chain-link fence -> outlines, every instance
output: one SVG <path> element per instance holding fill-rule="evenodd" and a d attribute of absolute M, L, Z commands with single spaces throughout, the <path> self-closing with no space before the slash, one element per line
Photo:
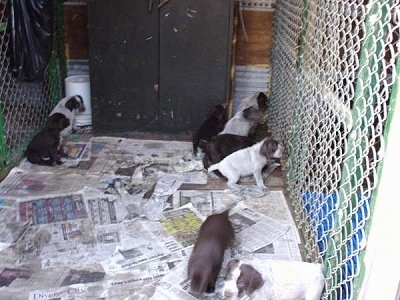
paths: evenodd
<path fill-rule="evenodd" d="M 0 171 L 3 176 L 10 168 L 22 158 L 24 149 L 32 137 L 40 128 L 44 123 L 51 109 L 62 94 L 63 83 L 61 79 L 65 77 L 65 66 L 63 48 L 62 11 L 62 0 L 56 0 L 54 3 L 53 36 L 52 40 L 53 48 L 50 60 L 42 78 L 38 80 L 30 81 L 19 80 L 12 74 L 10 66 L 10 51 L 11 37 L 9 27 L 10 1 L 3 1 L 0 1 L 0 160 Z"/>
<path fill-rule="evenodd" d="M 326 280 L 325 299 L 354 299 L 363 277 L 362 257 L 366 244 L 368 218 L 373 217 L 372 211 L 379 175 L 379 169 L 384 153 L 384 139 L 387 116 L 390 110 L 394 80 L 397 75 L 395 63 L 399 63 L 399 31 L 400 1 L 379 0 L 375 1 L 341 0 L 337 1 L 295 0 L 277 0 L 274 18 L 274 41 L 272 68 L 270 123 L 273 133 L 284 141 L 288 154 L 286 162 L 287 194 L 293 205 L 296 218 L 304 238 L 305 249 L 309 260 L 323 262 Z"/>

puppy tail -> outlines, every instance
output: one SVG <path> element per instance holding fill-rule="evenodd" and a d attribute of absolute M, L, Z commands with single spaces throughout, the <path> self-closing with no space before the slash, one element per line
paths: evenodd
<path fill-rule="evenodd" d="M 219 170 L 219 163 L 217 163 L 212 165 L 208 168 L 207 172 L 208 170 L 208 173 L 212 173 L 211 172 Z"/>

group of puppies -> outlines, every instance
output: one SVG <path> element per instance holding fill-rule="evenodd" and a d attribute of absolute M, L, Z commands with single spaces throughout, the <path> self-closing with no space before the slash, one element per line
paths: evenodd
<path fill-rule="evenodd" d="M 300 299 L 311 300 L 320 300 L 324 285 L 324 278 L 321 264 L 295 261 L 274 260 L 258 261 L 250 259 L 242 261 L 238 259 L 232 259 L 227 264 L 223 277 L 224 281 L 220 298 L 236 300 L 245 295 L 254 300 L 296 300 Z M 190 282 L 191 291 L 195 296 L 215 292 L 216 281 L 223 264 L 225 251 L 234 241 L 234 230 L 229 218 L 229 209 L 221 213 L 208 216 L 199 229 L 197 240 L 190 256 L 187 269 Z"/>
<path fill-rule="evenodd" d="M 28 161 L 34 164 L 49 166 L 53 166 L 57 164 L 62 164 L 61 158 L 66 156 L 61 145 L 62 136 L 63 137 L 78 129 L 75 125 L 75 118 L 77 113 L 86 111 L 82 97 L 79 95 L 75 95 L 66 97 L 60 100 L 50 113 L 45 125 L 43 129 L 37 133 L 29 143 L 25 152 Z"/>
<path fill-rule="evenodd" d="M 245 98 L 240 103 L 236 113 L 231 119 L 227 120 L 225 109 L 222 105 L 217 105 L 213 107 L 208 116 L 193 136 L 193 151 L 197 156 L 201 149 L 203 153 L 203 165 L 207 168 L 209 173 L 214 172 L 218 175 L 226 178 L 228 187 L 235 191 L 241 191 L 242 189 L 237 183 L 241 177 L 246 176 L 253 175 L 256 181 L 257 186 L 266 190 L 262 174 L 264 168 L 269 164 L 274 163 L 275 159 L 281 158 L 283 154 L 283 147 L 277 140 L 267 137 L 257 142 L 252 136 L 258 124 L 265 115 L 267 107 L 267 97 L 264 92 L 260 92 Z"/>
<path fill-rule="evenodd" d="M 193 137 L 193 147 L 194 153 L 198 153 L 199 147 L 204 153 L 203 161 L 209 172 L 218 171 L 228 180 L 227 185 L 234 190 L 238 188 L 237 183 L 242 176 L 254 175 L 257 186 L 265 188 L 262 176 L 262 170 L 271 160 L 282 157 L 283 148 L 279 142 L 270 138 L 266 138 L 256 143 L 250 136 L 266 112 L 267 98 L 263 92 L 243 99 L 238 108 L 237 113 L 228 121 L 226 117 L 225 108 L 221 105 L 215 106 L 208 117 Z M 245 293 L 252 299 L 298 299 L 315 300 L 319 299 L 323 288 L 323 277 L 320 265 L 303 263 L 300 273 L 289 271 L 277 273 L 281 275 L 274 278 L 274 282 L 265 274 L 249 264 L 233 259 L 227 263 L 222 294 L 223 299 L 238 299 L 239 295 Z M 192 293 L 199 294 L 214 292 L 217 279 L 223 263 L 225 250 L 231 245 L 234 239 L 234 230 L 229 218 L 229 209 L 219 214 L 210 215 L 200 227 L 197 239 L 188 263 L 188 276 L 190 280 Z M 63 98 L 51 112 L 43 129 L 35 135 L 28 145 L 25 154 L 30 163 L 51 166 L 62 163 L 61 157 L 65 155 L 61 146 L 61 139 L 75 130 L 75 115 L 86 110 L 81 96 L 76 95 Z M 277 265 L 276 270 L 282 270 L 282 266 Z M 279 288 L 283 284 L 286 288 Z"/>
<path fill-rule="evenodd" d="M 237 184 L 241 177 L 253 175 L 258 187 L 266 189 L 262 174 L 264 168 L 283 156 L 283 147 L 277 140 L 267 137 L 257 142 L 251 137 L 256 127 L 265 114 L 267 106 L 267 96 L 263 93 L 258 93 L 242 99 L 235 115 L 228 121 L 223 105 L 216 105 L 211 111 L 208 117 L 193 136 L 193 150 L 196 155 L 201 151 L 203 152 L 203 163 L 208 172 L 217 172 L 227 179 L 227 186 L 236 191 L 242 188 Z M 299 299 L 314 300 L 320 299 L 324 284 L 324 280 L 321 265 L 302 262 L 295 262 L 296 267 L 290 262 L 269 262 L 266 273 L 264 266 L 256 265 L 236 259 L 232 259 L 228 262 L 224 276 L 224 284 L 221 295 L 223 299 L 236 299 L 245 293 L 250 299 L 291 300 Z M 191 292 L 196 295 L 214 292 L 217 279 L 223 263 L 225 250 L 231 245 L 234 239 L 234 230 L 229 218 L 229 209 L 221 213 L 211 215 L 203 222 L 199 230 L 197 239 L 188 262 L 188 276 L 191 286 Z"/>

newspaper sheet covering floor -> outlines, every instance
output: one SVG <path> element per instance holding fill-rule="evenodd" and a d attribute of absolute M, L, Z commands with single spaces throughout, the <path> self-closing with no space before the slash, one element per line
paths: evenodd
<path fill-rule="evenodd" d="M 301 260 L 299 248 L 300 240 L 282 191 L 272 191 L 258 198 L 253 195 L 238 195 L 228 191 L 222 183 L 222 189 L 207 189 L 208 176 L 200 160 L 193 156 L 191 143 L 186 142 L 97 137 L 86 135 L 72 135 L 63 146 L 68 155 L 61 166 L 49 167 L 37 166 L 25 161 L 11 171 L 0 184 L 0 299 L 196 299 L 189 291 L 189 283 L 186 275 L 188 258 L 194 245 L 199 227 L 208 215 L 230 209 L 229 215 L 235 231 L 235 241 L 227 251 L 223 267 L 229 259 L 245 254 L 263 258 Z M 203 296 L 204 299 L 218 299 L 221 280 L 219 276 L 215 293 Z M 194 189 L 182 188 L 186 184 Z"/>

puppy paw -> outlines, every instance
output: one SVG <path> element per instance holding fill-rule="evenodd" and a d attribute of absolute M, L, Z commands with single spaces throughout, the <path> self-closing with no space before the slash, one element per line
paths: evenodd
<path fill-rule="evenodd" d="M 248 189 L 246 186 L 242 186 L 237 184 L 228 184 L 228 187 L 232 190 L 234 194 L 242 197 L 247 193 Z"/>
<path fill-rule="evenodd" d="M 216 286 L 212 285 L 209 284 L 206 289 L 206 293 L 214 293 L 215 289 L 215 287 Z"/>
<path fill-rule="evenodd" d="M 267 187 L 253 186 L 239 186 L 241 187 L 237 189 L 233 192 L 236 194 L 242 196 L 248 196 L 255 197 L 259 198 L 264 196 L 268 194 L 269 193 L 269 189 Z"/>
<path fill-rule="evenodd" d="M 250 195 L 258 195 L 259 193 L 257 189 L 253 187 L 243 187 L 242 192 L 243 194 Z"/>
<path fill-rule="evenodd" d="M 68 157 L 68 154 L 63 147 L 60 147 L 59 151 L 58 152 L 58 153 L 60 156 L 65 158 Z"/>
<path fill-rule="evenodd" d="M 261 187 L 256 187 L 255 190 L 258 197 L 261 197 L 266 195 L 270 192 L 269 188 L 268 188 L 265 186 Z"/>

